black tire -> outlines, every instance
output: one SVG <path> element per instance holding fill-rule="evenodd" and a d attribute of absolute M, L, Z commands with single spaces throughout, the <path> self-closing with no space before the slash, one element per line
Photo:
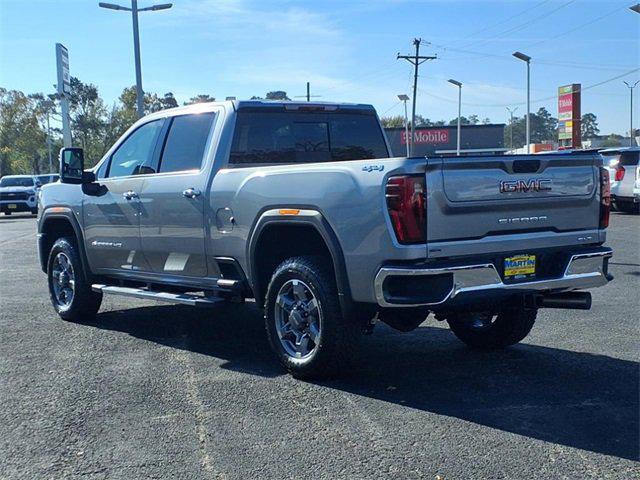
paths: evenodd
<path fill-rule="evenodd" d="M 102 299 L 102 293 L 92 291 L 91 286 L 86 280 L 77 246 L 73 238 L 62 237 L 56 240 L 51 249 L 48 260 L 47 274 L 50 298 L 55 310 L 61 318 L 67 321 L 83 323 L 92 321 L 100 307 Z M 63 254 L 69 261 L 73 275 L 74 284 L 72 288 L 72 298 L 68 304 L 61 302 L 56 293 L 55 283 L 59 281 L 55 279 L 58 254 Z"/>
<path fill-rule="evenodd" d="M 7 212 L 9 211 L 5 212 L 4 211 L 5 216 L 9 216 L 13 213 L 11 212 Z"/>
<path fill-rule="evenodd" d="M 621 202 L 616 204 L 616 209 L 624 213 L 632 214 L 636 214 L 640 213 L 640 203 L 625 202 Z"/>
<path fill-rule="evenodd" d="M 534 325 L 537 314 L 537 309 L 521 308 L 502 310 L 495 318 L 491 314 L 475 313 L 461 313 L 450 315 L 446 320 L 456 337 L 472 348 L 489 350 L 503 348 L 518 343 L 528 335 Z"/>
<path fill-rule="evenodd" d="M 265 305 L 265 325 L 269 341 L 280 362 L 293 377 L 307 379 L 329 377 L 348 367 L 353 358 L 358 340 L 361 335 L 361 325 L 353 319 L 345 319 L 342 314 L 335 279 L 326 259 L 321 257 L 303 256 L 287 259 L 278 266 L 273 274 L 267 290 Z M 276 302 L 282 289 L 295 280 L 302 282 L 314 296 L 320 313 L 318 342 L 308 357 L 296 358 L 288 353 L 278 333 L 276 313 Z"/>

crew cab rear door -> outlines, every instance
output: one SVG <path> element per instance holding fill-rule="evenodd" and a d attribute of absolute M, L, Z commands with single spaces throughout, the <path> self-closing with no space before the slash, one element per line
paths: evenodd
<path fill-rule="evenodd" d="M 596 154 L 556 154 L 523 156 L 451 157 L 429 160 L 436 169 L 431 174 L 427 173 L 427 231 L 428 253 L 430 257 L 484 253 L 496 249 L 502 238 L 521 239 L 519 248 L 561 246 L 563 234 L 572 234 L 567 244 L 578 244 L 573 232 L 598 231 L 600 199 L 598 195 L 599 173 Z"/>
<path fill-rule="evenodd" d="M 209 111 L 170 117 L 155 172 L 146 176 L 140 196 L 140 233 L 143 252 L 153 272 L 169 276 L 202 277 L 207 276 L 208 272 L 205 248 L 205 213 L 208 173 L 206 158 L 217 113 Z"/>

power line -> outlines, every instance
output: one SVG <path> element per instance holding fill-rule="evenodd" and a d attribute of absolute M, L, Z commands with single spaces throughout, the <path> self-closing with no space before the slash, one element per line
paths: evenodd
<path fill-rule="evenodd" d="M 595 88 L 622 78 L 635 72 L 640 71 L 640 68 L 634 68 L 624 73 L 604 80 L 588 86 L 582 87 L 572 92 L 575 93 Z M 488 104 L 465 102 L 463 104 L 467 106 L 471 106 L 493 108 L 501 108 L 523 105 L 527 102 L 517 102 L 506 104 Z M 451 103 L 457 103 L 457 100 L 441 97 L 425 91 L 419 90 L 423 93 L 434 98 Z M 532 100 L 532 103 L 539 103 L 550 100 L 554 100 L 558 97 L 556 95 L 552 96 Z"/>
<path fill-rule="evenodd" d="M 589 25 L 590 25 L 619 11 L 627 8 L 627 6 L 622 6 L 610 11 L 587 22 L 577 26 L 569 30 L 560 33 L 553 36 L 543 38 L 542 40 L 535 42 L 526 46 L 527 49 L 534 47 L 551 40 L 561 37 L 578 30 Z"/>
<path fill-rule="evenodd" d="M 551 0 L 544 0 L 514 15 L 508 17 L 502 20 L 492 24 L 486 27 L 482 28 L 467 35 L 467 37 L 472 37 L 478 34 L 494 28 L 494 27 L 502 25 L 506 23 L 511 20 L 521 16 L 530 11 L 538 8 L 546 3 L 547 3 Z"/>
<path fill-rule="evenodd" d="M 492 37 L 488 39 L 482 40 L 479 42 L 468 43 L 467 45 L 463 45 L 463 47 L 467 46 L 472 45 L 476 46 L 485 44 L 490 42 L 496 39 L 504 36 L 527 28 L 534 23 L 570 5 L 577 0 L 570 0 L 561 5 L 543 14 L 526 21 L 526 22 L 499 33 Z"/>

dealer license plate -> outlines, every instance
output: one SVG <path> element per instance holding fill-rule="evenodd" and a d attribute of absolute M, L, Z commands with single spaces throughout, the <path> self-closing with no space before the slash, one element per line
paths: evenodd
<path fill-rule="evenodd" d="M 8 208 L 11 209 L 17 209 L 17 204 L 8 204 Z"/>
<path fill-rule="evenodd" d="M 536 255 L 521 254 L 516 256 L 505 258 L 504 263 L 504 277 L 510 279 L 516 279 L 534 276 L 536 271 Z"/>

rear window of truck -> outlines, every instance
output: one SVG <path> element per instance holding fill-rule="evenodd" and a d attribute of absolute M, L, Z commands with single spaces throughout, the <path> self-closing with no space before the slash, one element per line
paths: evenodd
<path fill-rule="evenodd" d="M 376 117 L 370 114 L 350 113 L 247 111 L 239 111 L 235 128 L 230 157 L 230 164 L 278 164 L 307 163 L 385 158 L 389 156 L 383 134 Z"/>

